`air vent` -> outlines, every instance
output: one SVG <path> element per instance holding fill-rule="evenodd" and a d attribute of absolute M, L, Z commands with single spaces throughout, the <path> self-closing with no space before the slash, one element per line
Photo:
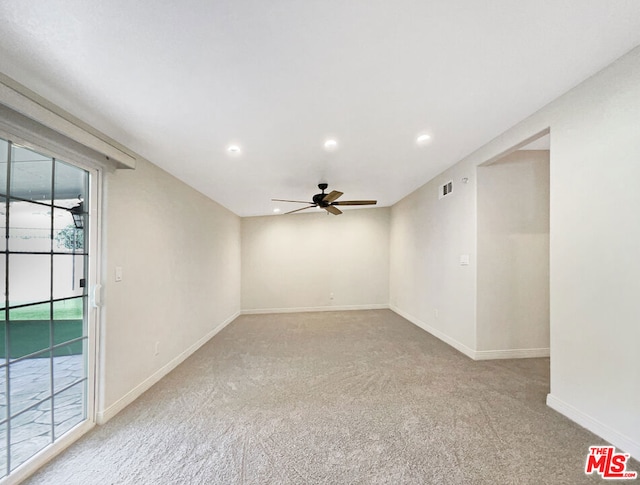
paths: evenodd
<path fill-rule="evenodd" d="M 453 184 L 452 179 L 439 187 L 439 199 L 441 199 L 451 194 L 451 193 L 453 189 Z"/>

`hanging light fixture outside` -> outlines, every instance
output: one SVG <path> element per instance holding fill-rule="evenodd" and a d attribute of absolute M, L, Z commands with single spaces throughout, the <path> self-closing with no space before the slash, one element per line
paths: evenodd
<path fill-rule="evenodd" d="M 73 218 L 74 226 L 78 229 L 84 229 L 84 221 L 83 202 L 81 198 L 80 201 L 75 207 L 73 207 L 69 210 Z"/>

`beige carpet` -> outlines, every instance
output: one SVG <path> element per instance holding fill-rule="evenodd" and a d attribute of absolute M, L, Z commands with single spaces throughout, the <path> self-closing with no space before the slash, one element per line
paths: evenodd
<path fill-rule="evenodd" d="M 549 359 L 474 362 L 388 310 L 368 311 L 242 316 L 205 345 L 198 352 L 106 425 L 96 428 L 28 481 L 35 484 L 502 484 L 558 484 L 605 483 L 598 476 L 587 476 L 583 473 L 588 446 L 605 442 L 545 406 L 549 377 Z M 628 469 L 640 471 L 636 461 Z"/>

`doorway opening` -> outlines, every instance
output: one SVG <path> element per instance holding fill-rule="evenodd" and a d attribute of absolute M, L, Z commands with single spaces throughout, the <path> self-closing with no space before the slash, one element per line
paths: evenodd
<path fill-rule="evenodd" d="M 549 203 L 550 135 L 546 131 L 533 141 L 477 168 L 477 192 L 478 214 L 477 243 L 478 258 L 477 347 L 480 354 L 488 358 L 548 357 L 550 333 L 549 322 Z"/>

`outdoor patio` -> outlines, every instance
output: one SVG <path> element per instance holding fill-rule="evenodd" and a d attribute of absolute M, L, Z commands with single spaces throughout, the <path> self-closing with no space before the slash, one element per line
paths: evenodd
<path fill-rule="evenodd" d="M 84 419 L 83 399 L 85 386 L 84 381 L 65 390 L 67 386 L 84 379 L 84 367 L 82 354 L 49 358 L 37 358 L 21 360 L 10 364 L 11 380 L 10 390 L 11 396 L 11 413 L 14 417 L 9 421 L 12 447 L 10 451 L 11 469 L 14 469 L 52 442 L 52 430 L 57 438 Z M 8 423 L 0 424 L 0 470 L 6 470 L 8 457 L 7 446 Z M 4 420 L 7 416 L 6 381 L 6 372 L 0 372 L 0 417 Z M 53 397 L 54 411 L 52 417 L 52 402 L 50 390 L 52 383 L 57 394 Z M 49 369 L 53 364 L 53 380 Z"/>

